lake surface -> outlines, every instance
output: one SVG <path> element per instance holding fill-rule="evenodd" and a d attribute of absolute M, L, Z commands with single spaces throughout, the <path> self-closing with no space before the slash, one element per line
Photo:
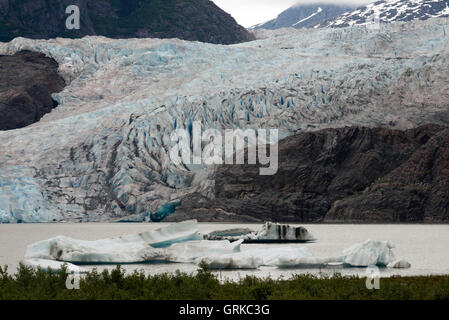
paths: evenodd
<path fill-rule="evenodd" d="M 286 246 L 305 246 L 317 257 L 339 256 L 345 248 L 368 239 L 377 240 L 389 240 L 396 244 L 394 251 L 397 256 L 405 259 L 411 263 L 413 267 L 404 270 L 394 269 L 381 269 L 381 275 L 385 277 L 393 275 L 400 275 L 407 276 L 416 275 L 449 274 L 449 225 L 304 225 L 317 239 L 316 243 L 302 244 L 242 244 L 242 252 L 253 248 L 260 248 Z M 32 224 L 0 225 L 0 265 L 8 265 L 11 272 L 15 271 L 25 254 L 27 245 L 42 240 L 62 235 L 85 240 L 93 240 L 125 234 L 142 232 L 158 228 L 167 224 Z M 278 269 L 274 267 L 263 267 L 258 270 L 245 270 L 216 272 L 221 279 L 238 279 L 247 275 L 254 275 L 259 277 L 288 278 L 295 274 L 311 273 L 317 275 L 322 273 L 331 275 L 336 272 L 346 275 L 356 274 L 362 276 L 366 275 L 366 268 L 344 268 L 338 267 L 321 269 Z M 136 264 L 123 266 L 126 270 L 131 272 L 137 269 L 142 269 L 149 274 L 180 271 L 194 274 L 198 266 L 191 264 Z M 200 223 L 199 228 L 200 232 L 207 232 L 232 228 L 245 227 L 257 230 L 259 225 L 252 224 L 228 224 Z M 115 266 L 89 266 L 89 268 L 111 269 Z"/>

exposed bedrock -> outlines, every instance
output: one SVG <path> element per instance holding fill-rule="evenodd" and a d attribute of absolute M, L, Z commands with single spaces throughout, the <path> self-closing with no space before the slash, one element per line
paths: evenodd
<path fill-rule="evenodd" d="M 52 93 L 60 92 L 65 86 L 65 82 L 63 78 L 58 75 L 58 65 L 54 59 L 47 57 L 41 53 L 26 51 L 21 51 L 11 56 L 0 56 L 0 130 L 7 130 L 25 127 L 40 120 L 44 114 L 49 113 L 57 104 L 51 97 Z"/>
<path fill-rule="evenodd" d="M 279 145 L 279 172 L 273 176 L 260 176 L 257 165 L 226 165 L 219 167 L 215 175 L 215 198 L 209 200 L 204 197 L 200 199 L 197 195 L 191 195 L 184 199 L 174 214 L 166 219 L 172 221 L 184 216 L 199 218 L 203 217 L 208 220 L 221 221 L 227 216 L 229 222 L 240 216 L 245 217 L 243 221 L 259 220 L 309 222 L 349 221 L 354 222 L 430 222 L 447 221 L 449 217 L 449 128 L 435 125 L 429 125 L 406 131 L 357 127 L 325 130 L 291 136 L 281 141 Z"/>

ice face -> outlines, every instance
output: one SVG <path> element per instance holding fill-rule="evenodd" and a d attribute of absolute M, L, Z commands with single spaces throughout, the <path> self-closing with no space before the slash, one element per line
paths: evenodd
<path fill-rule="evenodd" d="M 396 260 L 395 256 L 392 250 L 394 246 L 391 242 L 385 241 L 376 241 L 368 240 L 363 243 L 355 245 L 349 248 L 345 249 L 343 253 L 344 257 L 344 263 L 353 266 L 386 266 L 392 262 Z"/>
<path fill-rule="evenodd" d="M 169 136 L 177 128 L 188 128 L 193 121 L 201 121 L 203 129 L 279 129 L 279 139 L 298 132 L 355 125 L 373 127 L 383 126 L 404 129 L 431 122 L 448 125 L 447 102 L 449 98 L 448 18 L 405 24 L 382 25 L 378 31 L 361 26 L 345 29 L 258 31 L 261 40 L 232 46 L 223 46 L 176 40 L 144 39 L 113 40 L 102 37 L 87 37 L 80 39 L 33 40 L 18 38 L 8 43 L 0 43 L 0 54 L 13 54 L 22 49 L 42 52 L 58 61 L 60 74 L 67 80 L 69 86 L 53 97 L 61 104 L 37 123 L 29 127 L 0 133 L 0 222 L 96 221 L 109 221 L 133 215 L 139 219 L 162 220 L 185 195 L 197 192 L 208 197 L 214 195 L 213 167 L 190 167 L 175 164 L 170 160 L 169 151 L 173 144 Z"/>

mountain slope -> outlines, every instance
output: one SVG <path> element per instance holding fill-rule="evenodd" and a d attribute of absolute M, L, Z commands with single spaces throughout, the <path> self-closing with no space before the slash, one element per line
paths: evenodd
<path fill-rule="evenodd" d="M 215 174 L 215 193 L 213 198 L 208 199 L 195 194 L 186 197 L 173 215 L 168 217 L 166 221 L 176 221 L 194 217 L 202 221 L 232 221 L 239 217 L 248 221 L 311 222 L 331 221 L 336 222 L 424 222 L 449 221 L 449 127 L 430 125 L 406 131 L 355 127 L 323 130 L 295 135 L 279 142 L 279 172 L 273 176 L 259 176 L 257 165 L 224 165 L 219 167 Z"/>
<path fill-rule="evenodd" d="M 382 0 L 343 14 L 335 18 L 316 25 L 322 27 L 346 27 L 356 25 L 363 25 L 372 23 L 378 21 L 382 23 L 401 22 L 405 22 L 415 20 L 426 20 L 430 18 L 443 17 L 449 17 L 449 0 Z"/>
<path fill-rule="evenodd" d="M 282 12 L 277 18 L 250 28 L 253 29 L 268 29 L 272 30 L 282 28 L 287 28 L 289 27 L 298 28 L 310 27 L 339 15 L 345 12 L 350 11 L 355 8 L 352 6 L 327 4 L 315 3 L 317 4 L 303 5 L 297 4 Z"/>
<path fill-rule="evenodd" d="M 216 6 L 212 1 L 206 0 L 66 0 L 24 0 L 18 1 L 0 0 L 0 41 L 7 42 L 18 36 L 30 38 L 53 38 L 57 37 L 74 38 L 90 35 L 101 35 L 113 38 L 139 38 L 146 37 L 175 38 L 220 44 L 232 44 L 252 40 L 252 35 L 244 28 L 237 24 L 231 16 Z M 68 15 L 64 12 L 68 5 L 78 5 L 80 9 L 80 30 L 69 30 L 64 26 Z"/>

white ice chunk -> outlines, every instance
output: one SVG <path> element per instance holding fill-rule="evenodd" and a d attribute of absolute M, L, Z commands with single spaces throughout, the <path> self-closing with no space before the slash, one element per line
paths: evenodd
<path fill-rule="evenodd" d="M 323 267 L 331 265 L 346 265 L 350 267 L 362 267 L 375 265 L 382 266 L 387 266 L 393 268 L 405 268 L 410 267 L 409 263 L 403 260 L 397 260 L 392 250 L 394 246 L 391 242 L 385 241 L 376 241 L 368 240 L 344 250 L 343 255 L 334 257 L 315 257 L 306 247 L 276 247 L 272 248 L 251 250 L 235 254 L 219 255 L 210 256 L 197 259 L 197 263 L 203 261 L 212 269 L 255 269 L 261 266 L 276 266 L 280 268 L 307 267 L 311 268 L 318 267 Z"/>
<path fill-rule="evenodd" d="M 174 224 L 151 231 L 137 234 L 133 234 L 112 238 L 90 241 L 73 239 L 65 236 L 60 236 L 29 245 L 27 249 L 26 257 L 64 261 L 76 263 L 133 263 L 164 259 L 165 255 L 165 251 L 156 248 L 166 247 L 174 243 L 193 240 L 198 240 L 202 238 L 198 233 L 196 220 L 190 220 L 185 222 Z"/>
<path fill-rule="evenodd" d="M 73 264 L 56 261 L 52 260 L 40 259 L 28 259 L 21 262 L 26 266 L 35 269 L 41 269 L 44 271 L 50 270 L 52 272 L 56 272 L 61 270 L 64 265 L 67 267 L 67 272 L 70 273 L 83 273 L 87 272 L 86 270 L 80 267 Z"/>
<path fill-rule="evenodd" d="M 316 239 L 306 228 L 300 226 L 298 227 L 269 222 L 267 222 L 257 231 L 252 231 L 248 229 L 235 229 L 212 232 L 205 236 L 207 239 L 214 240 L 237 240 L 239 239 L 255 241 L 274 241 L 272 242 L 281 241 L 311 241 Z"/>
<path fill-rule="evenodd" d="M 387 241 L 376 241 L 368 240 L 360 244 L 356 244 L 348 248 L 343 251 L 344 259 L 344 263 L 349 265 L 358 267 L 378 265 L 379 266 L 386 266 L 390 263 L 396 260 L 396 258 L 392 250 L 394 246 L 391 242 Z"/>
<path fill-rule="evenodd" d="M 405 260 L 401 259 L 402 260 L 397 260 L 393 262 L 389 263 L 387 267 L 389 268 L 406 269 L 411 268 L 411 264 Z"/>
<path fill-rule="evenodd" d="M 273 247 L 275 248 L 260 249 L 252 250 L 233 254 L 208 256 L 196 261 L 198 263 L 202 261 L 206 263 L 210 269 L 255 269 L 261 266 L 283 266 L 283 263 L 287 263 L 288 259 L 304 259 L 304 262 L 308 260 L 311 265 L 317 265 L 317 260 L 312 255 L 307 248 L 301 247 L 302 248 L 286 247 Z"/>
<path fill-rule="evenodd" d="M 120 238 L 115 238 L 92 241 L 78 240 L 63 236 L 59 236 L 54 238 L 36 243 L 28 246 L 26 256 L 27 259 L 33 258 L 54 260 L 75 263 L 129 263 L 144 262 L 158 259 L 163 255 L 163 251 L 152 247 L 142 240 L 132 241 L 125 241 Z"/>

